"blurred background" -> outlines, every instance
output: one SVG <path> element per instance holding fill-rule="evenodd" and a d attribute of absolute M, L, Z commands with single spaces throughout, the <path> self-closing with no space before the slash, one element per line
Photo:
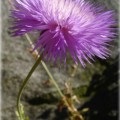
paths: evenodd
<path fill-rule="evenodd" d="M 97 58 L 95 62 L 91 65 L 87 64 L 87 66 L 84 70 L 81 65 L 76 66 L 71 59 L 67 61 L 67 65 L 65 67 L 61 67 L 56 65 L 50 65 L 48 62 L 47 64 L 52 74 L 62 90 L 64 91 L 65 87 L 65 82 L 70 83 L 74 95 L 76 95 L 80 102 L 80 104 L 76 104 L 76 108 L 80 111 L 86 120 L 118 120 L 118 35 L 112 43 L 113 47 L 111 47 L 112 51 L 111 57 L 106 60 L 101 60 Z M 10 17 L 10 5 L 8 0 L 2 0 L 2 59 L 2 101 L 2 120 L 17 120 L 15 113 L 16 107 L 16 100 L 19 89 L 22 82 L 35 62 L 35 60 L 30 52 L 29 53 L 30 46 L 24 35 L 21 37 L 14 37 L 14 38 L 10 36 L 10 32 L 8 29 L 11 23 Z M 53 85 L 49 82 L 49 78 L 41 64 L 39 66 L 33 74 L 22 96 L 21 100 L 25 108 L 25 113 L 29 116 L 30 120 L 69 120 L 68 113 L 66 109 L 59 110 L 60 97 L 56 91 Z M 118 20 L 118 0 L 89 0 L 89 1 L 98 3 L 102 5 L 105 5 L 107 9 L 111 9 L 115 11 L 116 15 L 116 19 Z M 37 38 L 38 34 L 35 32 L 30 35 L 33 41 Z"/>

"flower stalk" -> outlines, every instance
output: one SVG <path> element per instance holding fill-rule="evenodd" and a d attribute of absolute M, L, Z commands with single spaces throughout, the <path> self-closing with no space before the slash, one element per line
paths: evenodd
<path fill-rule="evenodd" d="M 44 61 L 41 60 L 41 63 L 43 67 L 47 73 L 49 77 L 51 82 L 53 83 L 61 97 L 63 97 L 64 96 L 60 89 L 58 85 L 55 81 L 55 80 L 52 75 L 50 71 Z M 26 38 L 31 46 L 32 48 L 33 50 L 34 48 L 34 46 L 28 34 L 25 34 Z M 41 56 L 39 55 L 37 50 L 34 51 L 35 54 L 35 58 Z"/>
<path fill-rule="evenodd" d="M 82 116 L 77 110 L 74 105 L 72 101 L 72 98 L 68 99 L 70 98 L 66 98 L 68 97 L 64 95 L 60 89 L 54 78 L 51 73 L 44 61 L 41 60 L 41 63 L 48 75 L 50 79 L 51 83 L 53 83 L 53 84 L 56 88 L 63 101 L 63 102 L 68 109 L 72 116 L 71 120 L 77 120 L 75 119 L 80 120 L 84 120 Z M 31 45 L 31 46 L 33 50 L 35 46 L 33 45 L 32 41 L 27 33 L 26 35 L 25 33 L 26 38 L 30 45 Z M 37 57 L 39 57 L 38 51 L 36 50 L 34 51 L 35 55 L 35 59 Z"/>
<path fill-rule="evenodd" d="M 35 50 L 36 54 L 37 58 L 38 57 L 35 63 L 31 69 L 27 76 L 23 82 L 23 83 L 18 94 L 17 101 L 17 112 L 20 120 L 25 120 L 23 117 L 23 116 L 21 112 L 21 106 L 20 99 L 24 89 L 25 89 L 26 86 L 32 74 L 35 70 L 39 64 L 41 61 L 41 63 L 46 71 L 48 75 L 50 78 L 50 80 L 56 88 L 63 101 L 65 105 L 68 109 L 72 115 L 72 119 L 71 117 L 72 120 L 76 120 L 76 118 L 77 116 L 77 119 L 82 120 L 83 120 L 83 117 L 82 117 L 74 106 L 73 102 L 72 101 L 70 97 L 70 99 L 65 96 L 60 89 L 58 85 L 54 79 L 46 64 L 42 61 L 42 55 L 40 56 L 37 51 L 38 50 Z M 32 43 L 32 42 L 29 36 L 26 34 L 26 37 L 33 49 L 34 45 Z"/>
<path fill-rule="evenodd" d="M 17 110 L 20 117 L 21 119 L 22 115 L 21 117 L 20 103 L 20 99 L 24 89 L 26 86 L 32 74 L 35 70 L 39 64 L 42 59 L 42 54 L 40 57 L 39 56 L 37 60 L 31 69 L 27 76 L 23 82 L 18 94 L 17 101 Z"/>

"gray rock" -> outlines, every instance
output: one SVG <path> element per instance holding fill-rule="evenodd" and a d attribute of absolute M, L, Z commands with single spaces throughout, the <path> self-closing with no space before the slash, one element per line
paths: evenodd
<path fill-rule="evenodd" d="M 11 22 L 9 17 L 10 13 L 10 6 L 8 2 L 8 0 L 3 0 L 2 3 L 2 60 L 3 64 L 2 69 L 2 120 L 17 120 L 15 113 L 16 107 L 16 98 L 21 85 L 24 79 L 28 73 L 35 62 L 35 61 L 31 54 L 28 50 L 30 46 L 24 36 L 20 37 L 12 37 L 10 36 L 8 28 L 10 27 Z M 59 101 L 59 97 L 54 86 L 50 85 L 46 85 L 45 82 L 50 79 L 49 78 L 41 64 L 40 64 L 33 74 L 23 94 L 22 98 L 22 102 L 25 106 L 25 109 L 31 120 L 59 120 L 57 116 L 59 116 L 64 115 L 57 112 L 56 113 L 57 107 L 57 102 Z M 82 86 L 87 85 L 93 74 L 96 72 L 104 69 L 104 67 L 99 67 L 99 68 L 92 66 L 88 65 L 88 68 L 85 70 L 80 66 L 79 65 L 75 76 L 70 78 L 70 76 L 72 69 L 73 62 L 69 60 L 68 64 L 69 63 L 65 68 L 59 68 L 56 66 L 52 66 L 48 64 L 48 66 L 50 69 L 56 81 L 59 85 L 61 89 L 65 89 L 64 85 L 65 81 L 69 81 L 69 77 L 72 87 L 75 88 Z M 113 3 L 112 0 L 105 0 L 105 5 L 109 8 L 115 9 L 117 12 L 118 8 L 118 1 L 116 0 Z M 63 120 L 67 119 L 67 115 L 63 116 Z M 31 38 L 35 41 L 36 37 L 37 36 L 35 36 Z M 89 71 L 89 68 L 92 68 L 92 72 Z M 85 81 L 86 78 L 89 79 Z M 33 34 L 37 35 L 36 33 Z M 44 115 L 49 115 L 47 116 Z"/>

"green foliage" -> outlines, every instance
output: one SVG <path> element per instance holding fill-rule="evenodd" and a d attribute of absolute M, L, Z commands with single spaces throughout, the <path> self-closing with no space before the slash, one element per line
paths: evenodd
<path fill-rule="evenodd" d="M 19 111 L 20 109 L 19 113 L 18 111 L 15 111 L 15 112 L 17 116 L 18 120 L 30 120 L 28 116 L 26 116 L 24 111 L 24 107 L 21 103 L 19 109 L 20 107 Z"/>
<path fill-rule="evenodd" d="M 79 97 L 85 97 L 85 96 L 87 89 L 88 86 L 86 85 L 84 86 L 83 86 L 73 89 L 75 95 L 77 95 Z"/>

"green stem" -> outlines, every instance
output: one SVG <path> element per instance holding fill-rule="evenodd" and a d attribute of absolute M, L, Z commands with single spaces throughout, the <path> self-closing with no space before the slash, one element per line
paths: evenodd
<path fill-rule="evenodd" d="M 55 80 L 52 75 L 50 71 L 44 61 L 41 60 L 41 63 L 44 68 L 46 71 L 50 79 L 50 80 L 54 85 L 59 93 L 61 97 L 65 97 L 64 96 L 61 91 L 59 87 L 55 81 Z M 26 37 L 32 48 L 34 49 L 34 46 L 29 36 L 27 35 L 29 34 L 25 34 Z M 38 51 L 36 49 L 35 52 L 38 57 L 39 57 Z"/>
<path fill-rule="evenodd" d="M 44 61 L 41 60 L 41 63 L 44 68 L 46 71 L 50 79 L 50 80 L 52 83 L 56 88 L 58 92 L 64 101 L 67 107 L 69 107 L 69 105 L 66 99 L 65 98 L 65 97 L 61 91 L 58 85 L 52 75 Z M 27 35 L 29 34 L 25 34 L 26 37 L 32 48 L 34 49 L 34 46 L 29 36 Z M 35 52 L 38 57 L 39 57 L 38 51 L 36 49 Z M 73 115 L 74 111 L 72 110 L 70 110 Z"/>
<path fill-rule="evenodd" d="M 42 58 L 42 54 L 37 60 L 31 69 L 27 76 L 23 82 L 18 94 L 17 101 L 17 107 L 18 113 L 21 117 L 20 106 L 20 99 L 23 91 L 26 86 L 28 81 L 29 81 L 29 77 L 30 78 L 32 74 L 35 70 L 39 64 Z"/>
<path fill-rule="evenodd" d="M 48 75 L 50 79 L 50 80 L 52 83 L 56 88 L 61 97 L 64 101 L 67 107 L 68 106 L 69 108 L 69 105 L 66 100 L 65 97 L 61 91 L 58 85 L 52 75 L 50 71 L 44 61 L 41 60 L 41 63 Z M 32 48 L 34 49 L 34 46 L 29 36 L 27 35 L 29 34 L 25 34 L 26 37 Z M 36 49 L 35 52 L 38 57 L 39 57 L 38 51 Z M 70 112 L 73 113 L 73 111 Z"/>
<path fill-rule="evenodd" d="M 41 62 L 42 64 L 47 73 L 50 78 L 50 80 L 54 85 L 62 98 L 64 97 L 64 96 L 59 87 L 55 81 L 49 70 L 46 65 L 42 60 Z"/>

